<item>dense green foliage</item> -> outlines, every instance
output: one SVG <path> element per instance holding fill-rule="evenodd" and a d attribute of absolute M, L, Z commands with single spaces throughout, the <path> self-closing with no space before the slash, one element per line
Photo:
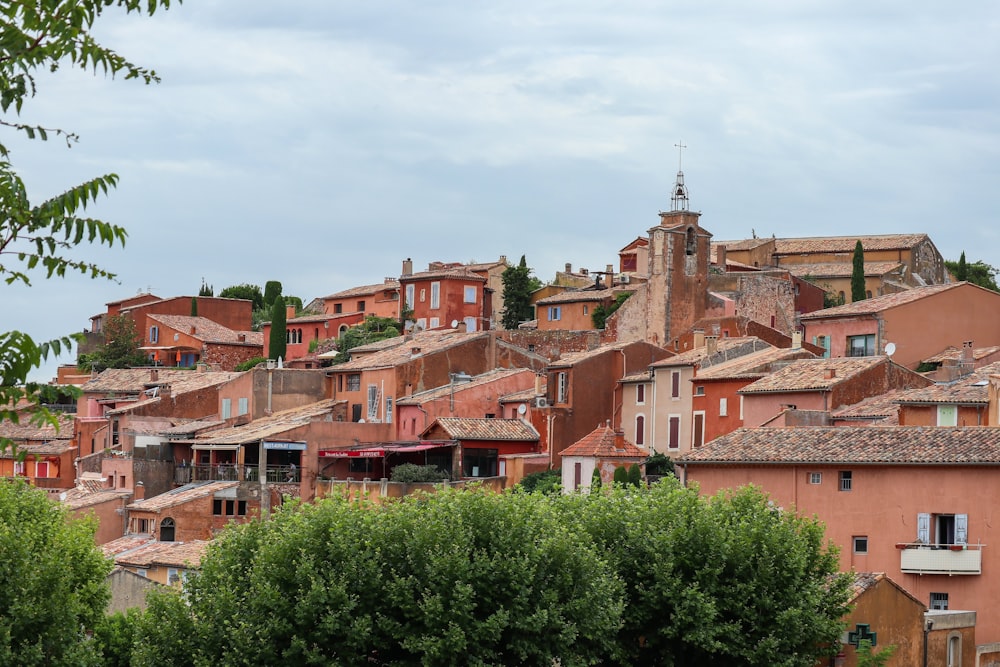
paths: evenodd
<path fill-rule="evenodd" d="M 286 309 L 284 299 L 279 295 L 275 299 L 271 307 L 271 326 L 269 335 L 268 356 L 271 359 L 285 358 L 287 350 L 287 342 Z"/>
<path fill-rule="evenodd" d="M 870 639 L 861 639 L 856 650 L 857 662 L 858 667 L 884 667 L 895 652 L 897 646 L 893 645 L 886 646 L 875 650 L 872 645 Z"/>
<path fill-rule="evenodd" d="M 615 468 L 613 475 L 613 482 L 615 486 L 624 486 L 629 484 L 627 469 L 623 466 L 620 466 Z"/>
<path fill-rule="evenodd" d="M 645 467 L 647 475 L 669 475 L 674 473 L 674 467 L 673 460 L 669 457 L 657 451 L 646 460 Z"/>
<path fill-rule="evenodd" d="M 417 483 L 440 482 L 451 478 L 449 473 L 434 465 L 420 465 L 409 463 L 406 463 L 395 466 L 390 473 L 390 480 L 394 482 L 413 483 Z"/>
<path fill-rule="evenodd" d="M 824 541 L 822 525 L 775 508 L 753 487 L 707 499 L 669 479 L 648 489 L 619 489 L 591 494 L 492 493 L 446 489 L 379 506 L 333 498 L 308 506 L 285 506 L 271 521 L 231 527 L 214 546 L 181 595 L 156 596 L 138 626 L 133 655 L 134 665 L 293 664 L 472 665 L 730 665 L 812 667 L 835 646 L 843 629 L 851 576 L 837 573 L 838 555 Z"/>
<path fill-rule="evenodd" d="M 142 338 L 137 329 L 134 321 L 128 315 L 116 315 L 108 318 L 103 329 L 105 340 L 94 352 L 80 355 L 77 361 L 78 367 L 85 371 L 96 370 L 100 371 L 110 368 L 126 368 L 149 365 L 149 358 L 139 349 L 142 343 Z"/>
<path fill-rule="evenodd" d="M 858 240 L 855 247 L 852 262 L 851 289 L 851 301 L 856 302 L 866 300 L 867 295 L 865 284 L 864 254 L 863 246 L 860 240 Z"/>
<path fill-rule="evenodd" d="M 525 257 L 523 254 L 518 265 L 509 267 L 502 273 L 504 310 L 502 314 L 502 327 L 508 330 L 517 329 L 519 324 L 533 319 L 533 308 L 531 302 L 531 293 L 540 286 L 539 282 L 531 276 L 531 270 L 527 265 Z"/>
<path fill-rule="evenodd" d="M 25 102 L 36 95 L 40 84 L 36 76 L 54 71 L 62 65 L 151 83 L 158 80 L 154 71 L 138 66 L 96 42 L 90 31 L 103 12 L 114 6 L 128 12 L 153 14 L 159 7 L 169 7 L 169 0 L 121 0 L 111 3 L 100 0 L 64 0 L 39 3 L 22 0 L 0 1 L 0 98 L 0 126 L 44 141 L 50 136 L 61 136 L 69 145 L 78 138 L 71 132 L 21 122 L 20 115 Z M 75 271 L 94 278 L 115 278 L 113 273 L 91 262 L 71 256 L 73 250 L 82 245 L 125 245 L 126 229 L 82 214 L 87 207 L 118 184 L 118 176 L 114 173 L 96 177 L 34 205 L 27 196 L 28 188 L 14 167 L 5 142 L 0 142 L 0 281 L 30 285 L 33 271 L 43 270 L 46 279 Z M 19 421 L 19 411 L 26 411 L 33 423 L 57 424 L 56 418 L 43 407 L 50 399 L 40 384 L 26 381 L 29 374 L 48 358 L 72 347 L 70 336 L 40 343 L 22 331 L 0 331 L 0 420 Z M 0 450 L 10 443 L 0 438 Z M 76 395 L 71 389 L 62 393 Z"/>
<path fill-rule="evenodd" d="M 368 315 L 364 321 L 341 334 L 337 341 L 338 354 L 334 359 L 334 364 L 343 363 L 350 360 L 350 350 L 356 347 L 381 340 L 400 336 L 400 323 L 394 319 Z"/>
<path fill-rule="evenodd" d="M 221 298 L 242 299 L 252 301 L 252 310 L 260 310 L 264 308 L 264 297 L 259 286 L 245 283 L 243 284 L 227 287 L 220 291 L 219 296 Z"/>
<path fill-rule="evenodd" d="M 615 297 L 614 301 L 606 307 L 602 304 L 595 307 L 591 315 L 591 319 L 595 329 L 604 329 L 605 327 L 607 318 L 617 311 L 625 301 L 631 296 L 632 292 L 620 292 Z"/>
<path fill-rule="evenodd" d="M 45 492 L 20 481 L 0 480 L 0 582 L 0 664 L 25 666 L 38 665 L 63 665 L 70 666 L 94 664 L 95 646 L 86 639 L 86 632 L 101 620 L 111 595 L 105 581 L 112 565 L 94 545 L 94 523 L 68 519 L 65 509 L 49 500 Z"/>
<path fill-rule="evenodd" d="M 642 473 L 639 464 L 632 464 L 628 470 L 628 485 L 635 487 L 639 487 L 642 483 Z"/>
<path fill-rule="evenodd" d="M 599 492 L 601 489 L 603 484 L 601 474 L 599 467 L 595 466 L 591 478 L 591 492 Z"/>
<path fill-rule="evenodd" d="M 557 508 L 540 494 L 502 494 L 442 491 L 380 506 L 352 504 L 343 499 L 326 499 L 315 505 L 283 509 L 269 522 L 232 527 L 202 562 L 202 571 L 187 582 L 184 596 L 162 598 L 151 606 L 132 659 L 135 665 L 363 665 L 552 665 L 556 659 L 566 667 L 591 664 L 611 651 L 622 613 L 623 585 L 596 550 L 565 524 Z"/>
<path fill-rule="evenodd" d="M 980 260 L 975 262 L 969 263 L 964 262 L 965 253 L 963 252 L 958 262 L 949 260 L 945 261 L 946 268 L 955 276 L 956 280 L 964 280 L 993 291 L 1000 292 L 1000 288 L 996 281 L 998 269 Z"/>
<path fill-rule="evenodd" d="M 558 470 L 546 470 L 525 475 L 518 484 L 516 488 L 529 493 L 537 491 L 543 493 L 559 493 L 562 491 L 561 478 L 561 472 Z"/>
<path fill-rule="evenodd" d="M 241 372 L 249 370 L 255 367 L 259 364 L 268 360 L 265 357 L 262 356 L 249 359 L 236 365 L 234 371 Z"/>
<path fill-rule="evenodd" d="M 271 307 L 277 297 L 282 295 L 282 286 L 281 282 L 272 280 L 265 283 L 263 298 L 263 306 L 266 310 Z"/>

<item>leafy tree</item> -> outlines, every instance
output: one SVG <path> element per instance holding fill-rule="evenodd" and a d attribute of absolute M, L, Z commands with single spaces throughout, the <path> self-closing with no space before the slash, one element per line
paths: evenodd
<path fill-rule="evenodd" d="M 73 251 L 83 244 L 123 246 L 127 235 L 124 228 L 81 214 L 86 207 L 118 184 L 118 176 L 112 173 L 90 179 L 40 203 L 31 204 L 25 184 L 16 171 L 5 142 L 0 142 L 0 280 L 31 285 L 32 271 L 44 270 L 46 279 L 76 271 L 92 278 L 114 278 L 114 274 L 94 263 L 73 256 Z M 101 0 L 77 0 L 73 2 L 29 2 L 25 0 L 10 0 L 0 5 L 0 111 L 20 115 L 25 100 L 34 97 L 38 89 L 37 74 L 53 71 L 62 64 L 148 83 L 159 81 L 154 71 L 140 67 L 95 41 L 90 31 L 97 20 L 112 4 Z M 57 424 L 56 418 L 44 408 L 39 383 L 27 382 L 27 375 L 51 356 L 72 348 L 71 336 L 36 343 L 28 333 L 16 331 L 0 331 L 0 420 L 18 421 L 19 413 L 15 406 L 27 404 L 31 422 Z M 71 145 L 78 137 L 71 132 L 0 117 L 0 126 L 21 133 L 31 139 L 58 136 Z M 169 0 L 121 0 L 113 4 L 129 13 L 152 14 L 160 7 L 169 7 Z M 66 388 L 64 395 L 77 396 L 79 392 Z"/>
<path fill-rule="evenodd" d="M 449 472 L 441 470 L 437 465 L 420 465 L 409 463 L 404 463 L 394 467 L 391 472 L 390 478 L 393 482 L 416 483 L 441 482 L 450 478 Z"/>
<path fill-rule="evenodd" d="M 286 310 L 284 300 L 280 295 L 274 300 L 271 309 L 271 326 L 269 339 L 268 354 L 269 358 L 274 359 L 285 356 L 287 349 L 287 341 Z"/>
<path fill-rule="evenodd" d="M 198 296 L 203 297 L 210 297 L 214 296 L 214 288 L 206 284 L 206 283 L 203 277 L 201 288 L 199 290 Z"/>
<path fill-rule="evenodd" d="M 271 308 L 276 298 L 282 294 L 282 285 L 280 281 L 266 281 L 263 296 L 263 306 L 266 310 Z"/>
<path fill-rule="evenodd" d="M 628 483 L 630 486 L 637 487 L 641 486 L 642 482 L 642 477 L 641 470 L 638 464 L 633 463 L 628 470 Z"/>
<path fill-rule="evenodd" d="M 604 329 L 607 318 L 617 311 L 625 301 L 631 296 L 632 292 L 621 292 L 615 296 L 614 301 L 606 307 L 602 304 L 595 307 L 591 315 L 592 323 L 596 329 Z"/>
<path fill-rule="evenodd" d="M 537 288 L 532 282 L 531 270 L 527 265 L 525 257 L 523 254 L 518 265 L 509 267 L 502 273 L 504 310 L 502 314 L 502 327 L 507 330 L 516 329 L 520 323 L 532 319 L 533 311 L 531 300 L 531 292 Z"/>
<path fill-rule="evenodd" d="M 95 664 L 95 644 L 86 640 L 86 633 L 102 620 L 110 595 L 105 579 L 113 566 L 94 545 L 95 523 L 71 519 L 62 507 L 49 500 L 45 492 L 20 481 L 0 480 L 0 580 L 6 583 L 0 589 L 0 665 L 76 665 Z"/>
<path fill-rule="evenodd" d="M 249 370 L 255 367 L 259 364 L 268 360 L 266 358 L 261 356 L 252 358 L 240 363 L 235 366 L 234 371 L 241 372 Z"/>
<path fill-rule="evenodd" d="M 622 611 L 622 583 L 591 544 L 566 526 L 550 495 L 443 490 L 381 505 L 355 504 L 341 498 L 327 498 L 313 505 L 284 506 L 271 521 L 232 526 L 201 562 L 201 570 L 186 582 L 184 595 L 153 599 L 138 638 L 132 665 L 278 664 L 501 665 L 590 665 L 611 652 Z"/>
<path fill-rule="evenodd" d="M 560 496 L 560 505 L 570 523 L 582 526 L 608 557 L 610 568 L 626 582 L 626 604 L 613 665 L 717 665 L 811 667 L 836 646 L 844 626 L 842 619 L 848 608 L 850 575 L 838 573 L 837 550 L 825 541 L 821 523 L 774 508 L 762 492 L 751 487 L 709 498 L 701 497 L 670 477 L 643 490 L 619 488 L 610 494 Z"/>
<path fill-rule="evenodd" d="M 961 266 L 964 255 L 964 251 L 958 262 L 947 260 L 945 262 L 946 268 L 955 276 L 957 280 L 966 280 L 971 283 L 994 291 L 1000 292 L 1000 287 L 995 280 L 998 273 L 998 269 L 980 260 L 971 263 L 967 263 L 964 270 L 965 278 L 958 278 L 962 271 Z"/>
<path fill-rule="evenodd" d="M 102 370 L 110 368 L 125 368 L 148 365 L 149 361 L 146 355 L 139 349 L 142 343 L 142 338 L 138 332 L 134 321 L 126 315 L 116 315 L 107 319 L 104 328 L 105 343 L 89 354 L 80 355 L 77 363 L 79 368 L 88 371 L 93 369 Z"/>
<path fill-rule="evenodd" d="M 856 302 L 865 300 L 867 296 L 865 285 L 864 254 L 862 243 L 859 239 L 856 244 L 853 256 L 853 260 L 851 282 L 851 301 Z"/>
<path fill-rule="evenodd" d="M 599 467 L 595 466 L 594 470 L 592 474 L 591 485 L 591 493 L 599 492 L 602 486 L 602 480 L 601 473 Z"/>
<path fill-rule="evenodd" d="M 856 652 L 858 667 L 884 667 L 895 652 L 896 646 L 890 645 L 877 650 L 874 650 L 870 639 L 861 639 Z"/>
<path fill-rule="evenodd" d="M 264 297 L 259 286 L 245 283 L 243 284 L 227 287 L 220 291 L 219 297 L 224 298 L 244 299 L 251 301 L 253 310 L 260 310 L 264 308 Z"/>
<path fill-rule="evenodd" d="M 543 493 L 560 493 L 562 489 L 561 480 L 561 472 L 558 470 L 547 470 L 529 474 L 523 477 L 516 488 L 529 493 L 537 491 Z"/>
<path fill-rule="evenodd" d="M 646 464 L 646 471 L 647 475 L 670 475 L 674 473 L 674 467 L 673 460 L 660 452 L 656 452 L 647 459 Z"/>
<path fill-rule="evenodd" d="M 399 336 L 399 323 L 394 319 L 368 315 L 362 323 L 350 328 L 339 336 L 337 343 L 338 354 L 334 359 L 335 364 L 344 363 L 350 359 L 350 350 L 355 347 L 382 340 Z"/>
<path fill-rule="evenodd" d="M 94 649 L 101 655 L 101 666 L 106 667 L 130 667 L 132 651 L 138 626 L 142 613 L 138 608 L 131 608 L 124 612 L 118 612 L 99 619 L 93 630 Z"/>

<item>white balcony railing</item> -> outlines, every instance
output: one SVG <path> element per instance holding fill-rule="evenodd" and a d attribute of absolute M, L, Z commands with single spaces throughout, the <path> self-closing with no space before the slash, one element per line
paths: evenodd
<path fill-rule="evenodd" d="M 953 545 L 943 544 L 901 543 L 896 545 L 900 552 L 900 568 L 903 573 L 920 574 L 969 575 L 980 575 L 982 566 L 982 544 Z"/>

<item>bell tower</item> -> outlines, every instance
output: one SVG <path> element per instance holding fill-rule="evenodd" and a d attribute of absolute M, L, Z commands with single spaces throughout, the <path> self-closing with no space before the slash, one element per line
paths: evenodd
<path fill-rule="evenodd" d="M 694 323 L 705 316 L 707 301 L 707 287 L 711 234 L 699 226 L 700 213 L 689 211 L 689 199 L 679 156 L 679 166 L 671 196 L 671 211 L 661 212 L 659 224 L 649 229 L 648 278 L 646 294 L 647 340 L 661 346 L 672 348 L 674 339 L 692 327 Z M 679 155 L 686 146 L 678 142 Z"/>

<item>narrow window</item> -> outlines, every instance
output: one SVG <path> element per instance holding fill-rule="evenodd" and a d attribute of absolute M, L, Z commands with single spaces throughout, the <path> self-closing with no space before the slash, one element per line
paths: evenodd
<path fill-rule="evenodd" d="M 668 449 L 679 449 L 679 443 L 680 415 L 671 415 L 668 420 Z"/>
<path fill-rule="evenodd" d="M 582 480 L 582 462 L 574 462 L 574 491 L 580 487 Z"/>
<path fill-rule="evenodd" d="M 440 307 L 440 282 L 431 282 L 430 309 L 436 309 Z"/>
<path fill-rule="evenodd" d="M 641 384 L 636 385 L 636 404 L 644 404 L 645 400 L 645 384 Z"/>
<path fill-rule="evenodd" d="M 671 373 L 671 397 L 675 399 L 680 397 L 680 371 L 675 371 Z"/>
<path fill-rule="evenodd" d="M 852 471 L 839 471 L 839 491 L 852 491 Z"/>
<path fill-rule="evenodd" d="M 238 416 L 244 415 L 248 413 L 248 398 L 244 397 L 238 398 Z"/>
<path fill-rule="evenodd" d="M 693 415 L 693 422 L 692 443 L 694 447 L 701 447 L 704 443 L 704 422 L 705 416 L 704 412 L 695 412 Z"/>
<path fill-rule="evenodd" d="M 229 419 L 231 416 L 231 398 L 222 398 L 222 419 Z"/>
<path fill-rule="evenodd" d="M 364 312 L 366 307 L 366 303 L 365 300 L 359 300 L 357 303 L 357 311 L 360 312 Z"/>
<path fill-rule="evenodd" d="M 640 415 L 636 416 L 635 429 L 636 427 L 635 436 L 635 444 L 640 446 L 644 445 L 644 416 Z"/>
<path fill-rule="evenodd" d="M 567 402 L 568 386 L 567 374 L 563 372 L 558 373 L 557 390 L 557 403 L 563 403 Z"/>
<path fill-rule="evenodd" d="M 158 343 L 158 326 L 151 326 L 149 335 L 151 343 Z"/>
<path fill-rule="evenodd" d="M 722 417 L 728 416 L 727 409 L 728 411 L 728 403 L 727 398 L 720 398 L 719 407 L 719 416 Z"/>
<path fill-rule="evenodd" d="M 412 310 L 414 305 L 415 285 L 411 284 L 407 284 L 405 290 L 405 298 L 404 309 L 408 309 Z"/>

